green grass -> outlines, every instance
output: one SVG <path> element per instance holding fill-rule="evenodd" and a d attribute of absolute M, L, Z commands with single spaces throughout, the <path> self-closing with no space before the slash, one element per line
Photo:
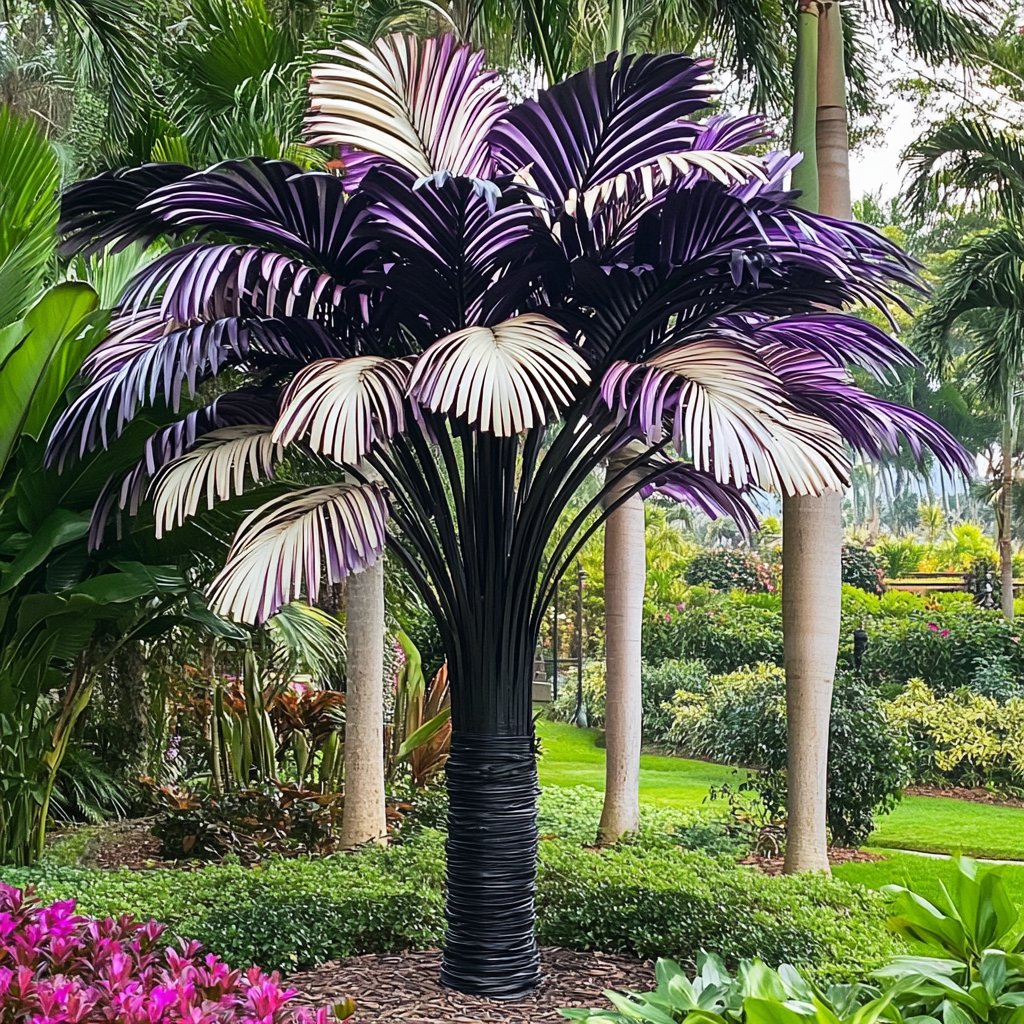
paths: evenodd
<path fill-rule="evenodd" d="M 868 843 L 873 847 L 944 853 L 961 852 L 972 856 L 1024 861 L 1024 808 L 1003 807 L 942 798 L 913 796 L 905 798 L 892 813 L 881 818 Z M 540 762 L 541 785 L 573 786 L 584 785 L 600 791 L 604 786 L 604 750 L 595 745 L 597 730 L 580 730 L 573 726 L 541 719 L 536 724 L 544 752 Z M 731 768 L 682 758 L 645 755 L 641 760 L 640 798 L 644 802 L 664 807 L 693 808 L 702 805 L 711 786 L 737 779 Z"/>
<path fill-rule="evenodd" d="M 893 849 L 916 850 L 939 853 L 965 853 L 973 856 L 1024 861 L 1024 808 L 1009 807 L 967 802 L 950 798 L 911 796 L 905 798 L 892 813 L 879 820 L 878 826 L 868 841 L 871 846 Z"/>
<path fill-rule="evenodd" d="M 543 753 L 539 763 L 540 781 L 543 786 L 585 786 L 603 792 L 605 777 L 605 751 L 594 744 L 599 731 L 592 729 L 581 730 L 571 725 L 543 720 L 537 721 L 537 731 L 541 741 Z M 644 755 L 641 759 L 640 784 L 640 801 L 658 806 L 684 809 L 698 807 L 704 802 L 710 787 L 735 779 L 733 768 L 667 756 Z"/>
<path fill-rule="evenodd" d="M 889 883 L 905 885 L 912 880 L 914 889 L 932 901 L 940 895 L 939 883 L 943 881 L 948 887 L 952 883 L 956 870 L 952 860 L 930 858 L 912 854 L 889 853 L 884 850 L 876 850 L 885 856 L 886 860 L 864 863 L 852 863 L 836 866 L 832 871 L 836 877 L 851 883 L 878 890 Z M 1011 897 L 1018 905 L 1024 905 L 1024 865 L 1002 865 L 997 868 L 1002 874 Z M 989 866 L 982 865 L 981 871 L 991 870 Z"/>

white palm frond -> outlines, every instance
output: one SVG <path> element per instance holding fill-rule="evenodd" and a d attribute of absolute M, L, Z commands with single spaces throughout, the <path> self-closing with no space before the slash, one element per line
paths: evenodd
<path fill-rule="evenodd" d="M 264 425 L 239 425 L 214 430 L 202 437 L 196 447 L 168 464 L 156 476 L 149 488 L 153 501 L 156 537 L 160 537 L 196 513 L 202 503 L 209 510 L 218 502 L 243 492 L 247 483 L 272 477 L 274 463 L 281 458 L 282 448 L 272 439 L 272 429 Z"/>
<path fill-rule="evenodd" d="M 481 326 L 464 328 L 438 340 L 426 349 L 416 363 L 410 379 L 409 393 L 422 405 L 435 412 L 455 415 L 496 436 L 511 436 L 556 417 L 573 398 L 574 390 L 591 379 L 587 362 L 565 338 L 561 326 L 539 314 L 523 314 L 490 328 Z"/>
<path fill-rule="evenodd" d="M 376 562 L 383 552 L 386 536 L 387 501 L 380 485 L 349 482 L 298 490 L 273 499 L 250 514 L 238 528 L 224 567 L 213 582 L 209 594 L 210 607 L 218 614 L 237 621 L 254 624 L 261 623 L 285 605 L 303 595 L 312 605 L 317 601 L 323 581 L 332 584 Z"/>
<path fill-rule="evenodd" d="M 281 413 L 273 435 L 276 442 L 286 445 L 298 439 L 306 440 L 311 447 L 340 463 L 352 466 L 360 462 L 376 441 L 392 437 L 405 428 L 404 401 L 412 365 L 408 361 L 369 356 L 344 359 L 325 359 L 314 362 L 297 374 L 282 396 Z"/>

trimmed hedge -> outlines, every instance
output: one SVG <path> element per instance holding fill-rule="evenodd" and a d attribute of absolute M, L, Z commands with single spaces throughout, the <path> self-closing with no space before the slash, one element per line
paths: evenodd
<path fill-rule="evenodd" d="M 596 851 L 562 838 L 541 842 L 538 899 L 540 941 L 576 948 L 670 955 L 688 961 L 702 948 L 718 952 L 729 961 L 753 956 L 805 965 L 822 977 L 840 980 L 863 975 L 894 953 L 894 940 L 884 931 L 884 899 L 876 894 L 822 877 L 770 878 L 728 862 L 668 845 L 663 838 L 658 842 Z M 267 969 L 297 970 L 361 952 L 384 952 L 437 945 L 443 937 L 443 833 L 425 828 L 402 845 L 316 860 L 271 860 L 256 869 L 233 865 L 209 866 L 192 872 L 168 870 L 110 872 L 44 865 L 33 869 L 0 869 L 1 879 L 19 887 L 34 884 L 45 901 L 76 897 L 81 912 L 96 916 L 129 914 L 165 921 L 174 933 L 201 940 L 208 949 L 232 962 L 255 963 Z"/>

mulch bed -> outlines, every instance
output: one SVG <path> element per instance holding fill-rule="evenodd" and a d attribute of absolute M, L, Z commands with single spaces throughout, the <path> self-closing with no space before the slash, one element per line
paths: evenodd
<path fill-rule="evenodd" d="M 161 855 L 161 842 L 151 831 L 155 818 L 144 818 L 110 823 L 103 826 L 102 830 L 90 840 L 82 858 L 82 865 L 86 867 L 113 870 L 128 868 L 134 871 L 168 868 L 187 870 L 197 870 L 205 865 L 200 861 L 166 860 Z"/>
<path fill-rule="evenodd" d="M 908 795 L 931 797 L 947 797 L 976 803 L 1014 807 L 1024 807 L 1024 799 L 1009 797 L 981 788 L 954 787 L 918 786 L 911 786 L 904 791 Z"/>
<path fill-rule="evenodd" d="M 621 955 L 576 952 L 559 948 L 542 949 L 543 982 L 529 998 L 513 1001 L 492 1001 L 455 992 L 439 985 L 440 953 L 436 950 L 387 955 L 365 955 L 327 964 L 312 971 L 288 976 L 286 984 L 298 990 L 301 1003 L 310 1007 L 333 1006 L 348 997 L 355 1001 L 354 1024 L 387 1021 L 415 1024 L 541 1024 L 564 1021 L 557 1010 L 562 1007 L 611 1007 L 601 993 L 607 989 L 649 990 L 654 987 L 653 963 Z"/>
<path fill-rule="evenodd" d="M 829 863 L 833 866 L 854 862 L 872 862 L 884 860 L 884 856 L 867 852 L 862 850 L 836 847 L 829 850 Z M 740 861 L 741 865 L 756 867 L 766 874 L 771 875 L 782 875 L 784 864 L 784 857 L 764 857 L 752 854 Z"/>

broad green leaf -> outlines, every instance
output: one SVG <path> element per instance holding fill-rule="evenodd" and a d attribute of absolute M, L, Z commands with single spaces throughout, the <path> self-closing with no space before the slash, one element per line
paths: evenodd
<path fill-rule="evenodd" d="M 0 364 L 0 472 L 6 465 L 22 432 L 40 431 L 48 419 L 57 400 L 86 353 L 77 345 L 76 336 L 84 325 L 85 318 L 97 308 L 96 293 L 85 284 L 64 283 L 48 291 L 23 319 L 0 330 L 0 353 L 9 352 Z M 65 356 L 58 351 L 66 345 L 73 349 Z"/>
<path fill-rule="evenodd" d="M 417 748 L 428 741 L 450 720 L 451 710 L 450 706 L 443 709 L 435 716 L 426 722 L 406 738 L 399 748 L 397 758 L 401 760 L 408 756 Z"/>
<path fill-rule="evenodd" d="M 48 560 L 55 550 L 65 544 L 83 539 L 89 531 L 89 512 L 75 512 L 65 509 L 57 509 L 51 513 L 35 533 L 29 542 L 5 568 L 0 575 L 0 592 L 7 592 L 23 581 L 27 575 Z"/>

